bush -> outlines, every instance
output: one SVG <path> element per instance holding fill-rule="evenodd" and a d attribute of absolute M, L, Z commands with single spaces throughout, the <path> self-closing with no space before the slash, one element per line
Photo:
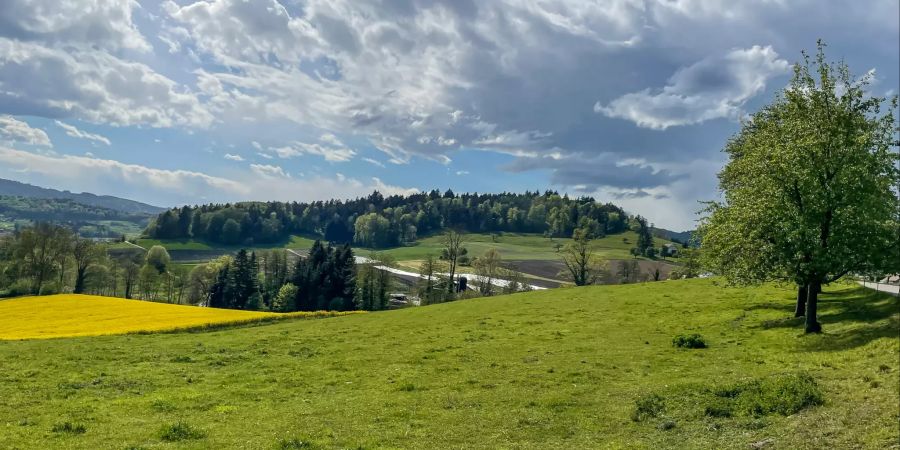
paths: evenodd
<path fill-rule="evenodd" d="M 277 448 L 280 450 L 315 450 L 323 447 L 312 441 L 305 439 L 293 438 L 288 440 L 281 440 Z"/>
<path fill-rule="evenodd" d="M 160 431 L 160 437 L 163 441 L 172 442 L 201 439 L 205 437 L 206 435 L 203 431 L 195 428 L 183 422 L 179 422 L 163 427 Z"/>
<path fill-rule="evenodd" d="M 635 401 L 635 408 L 631 415 L 631 419 L 636 422 L 645 420 L 645 419 L 658 417 L 659 415 L 665 411 L 665 404 L 663 398 L 656 394 L 649 394 L 640 398 Z"/>
<path fill-rule="evenodd" d="M 757 416 L 766 415 L 776 413 L 787 416 L 798 412 L 808 407 L 824 404 L 824 396 L 814 379 L 807 374 L 787 374 L 768 378 L 751 383 L 736 397 L 737 409 L 747 414 Z"/>
<path fill-rule="evenodd" d="M 55 433 L 82 434 L 86 432 L 86 428 L 83 424 L 70 422 L 66 421 L 68 422 L 54 424 L 51 431 Z"/>
<path fill-rule="evenodd" d="M 695 334 L 683 335 L 678 335 L 673 338 L 672 342 L 675 347 L 679 348 L 698 349 L 707 348 L 707 345 L 703 337 L 699 334 Z"/>

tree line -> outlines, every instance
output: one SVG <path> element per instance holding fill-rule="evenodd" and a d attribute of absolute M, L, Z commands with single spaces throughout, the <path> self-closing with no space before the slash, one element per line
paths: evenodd
<path fill-rule="evenodd" d="M 612 204 L 600 204 L 590 197 L 570 198 L 553 191 L 492 194 L 456 194 L 449 190 L 443 193 L 433 191 L 406 196 L 394 195 L 386 197 L 376 191 L 367 197 L 344 201 L 334 200 L 304 203 L 292 202 L 250 202 L 185 206 L 165 211 L 152 220 L 144 232 L 150 237 L 161 239 L 196 239 L 231 245 L 246 245 L 279 242 L 294 234 L 323 236 L 325 241 L 339 244 L 350 243 L 369 248 L 387 248 L 416 240 L 417 236 L 452 229 L 470 232 L 518 232 L 541 233 L 555 237 L 569 237 L 576 228 L 583 229 L 595 238 L 628 230 L 629 218 L 625 211 Z"/>

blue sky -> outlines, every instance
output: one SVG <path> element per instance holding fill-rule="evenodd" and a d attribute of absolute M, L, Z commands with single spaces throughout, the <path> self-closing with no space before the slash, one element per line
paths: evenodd
<path fill-rule="evenodd" d="M 527 1 L 397 0 L 370 1 L 230 0 L 139 2 L 126 0 L 6 0 L 0 4 L 0 177 L 63 189 L 124 196 L 159 205 L 240 200 L 306 200 L 356 197 L 370 192 L 401 193 L 432 189 L 487 192 L 553 189 L 615 203 L 664 227 L 680 230 L 692 228 L 699 201 L 717 198 L 715 175 L 725 161 L 720 149 L 742 120 L 784 87 L 802 50 L 814 51 L 817 38 L 825 39 L 831 59 L 844 58 L 857 75 L 871 74 L 873 95 L 895 95 L 900 78 L 900 7 L 895 0 L 837 1 L 726 1 L 704 0 Z"/>

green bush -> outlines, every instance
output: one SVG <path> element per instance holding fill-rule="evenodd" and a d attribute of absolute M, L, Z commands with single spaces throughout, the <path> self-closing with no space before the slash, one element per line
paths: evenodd
<path fill-rule="evenodd" d="M 657 417 L 665 411 L 665 404 L 663 398 L 656 394 L 649 394 L 637 399 L 635 402 L 635 408 L 631 415 L 631 419 L 636 422 L 645 420 L 645 419 Z"/>
<path fill-rule="evenodd" d="M 286 440 L 281 440 L 277 448 L 280 450 L 314 450 L 322 448 L 320 445 L 312 441 L 305 439 L 293 438 Z"/>
<path fill-rule="evenodd" d="M 678 335 L 673 338 L 672 342 L 674 347 L 681 348 L 698 349 L 707 348 L 707 345 L 703 337 L 699 334 L 695 334 L 683 335 Z"/>
<path fill-rule="evenodd" d="M 51 431 L 55 433 L 82 434 L 86 432 L 86 428 L 83 424 L 70 422 L 66 421 L 68 422 L 59 423 L 52 425 Z"/>
<path fill-rule="evenodd" d="M 201 439 L 205 437 L 206 435 L 203 431 L 195 428 L 186 423 L 179 421 L 180 422 L 165 426 L 160 431 L 160 437 L 163 441 L 172 442 Z"/>
<path fill-rule="evenodd" d="M 771 414 L 792 415 L 808 407 L 824 404 L 824 396 L 814 379 L 806 374 L 784 374 L 738 384 L 714 391 L 715 398 L 710 401 L 705 410 L 706 415 L 716 417 L 729 417 L 734 414 L 738 414 L 757 417 Z"/>

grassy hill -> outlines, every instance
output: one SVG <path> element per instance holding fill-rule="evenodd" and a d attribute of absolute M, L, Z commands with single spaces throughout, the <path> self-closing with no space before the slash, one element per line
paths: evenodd
<path fill-rule="evenodd" d="M 97 195 L 89 193 L 76 193 L 41 187 L 6 179 L 0 179 L 0 195 L 47 199 L 68 199 L 81 204 L 114 210 L 126 213 L 150 215 L 157 214 L 166 209 L 127 199 L 105 195 Z"/>
<path fill-rule="evenodd" d="M 827 288 L 820 302 L 825 335 L 802 336 L 799 322 L 791 318 L 793 290 L 768 286 L 750 289 L 724 288 L 714 280 L 685 280 L 646 284 L 551 290 L 315 321 L 296 321 L 200 333 L 110 336 L 48 340 L 0 342 L 0 422 L 5 446 L 16 448 L 588 448 L 887 448 L 898 443 L 897 410 L 900 304 L 896 298 L 848 285 Z M 694 350 L 672 348 L 673 336 L 684 333 L 702 333 L 710 348 Z"/>

